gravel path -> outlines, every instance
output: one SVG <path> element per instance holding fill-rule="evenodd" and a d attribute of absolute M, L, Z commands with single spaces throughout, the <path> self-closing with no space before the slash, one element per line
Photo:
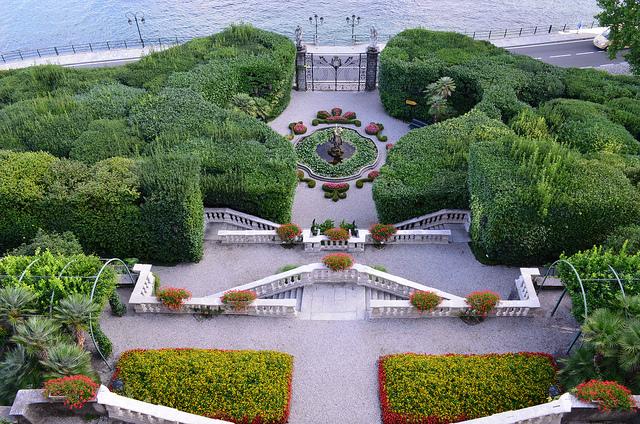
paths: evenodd
<path fill-rule="evenodd" d="M 136 314 L 131 310 L 125 317 L 117 318 L 105 315 L 102 320 L 102 328 L 112 340 L 116 357 L 123 351 L 134 348 L 190 347 L 232 349 L 273 349 L 290 353 L 295 356 L 295 364 L 290 424 L 368 424 L 380 422 L 376 362 L 380 355 L 403 352 L 446 353 L 475 353 L 525 351 L 564 352 L 575 334 L 575 323 L 567 316 L 568 304 L 564 304 L 556 317 L 491 318 L 479 325 L 469 326 L 456 318 L 441 318 L 418 320 L 336 321 L 309 321 L 289 319 L 219 316 L 208 320 L 192 316 Z M 549 295 L 548 303 L 557 298 L 557 293 Z"/>
<path fill-rule="evenodd" d="M 486 266 L 477 262 L 466 243 L 453 243 L 444 245 L 390 245 L 381 250 L 368 246 L 364 252 L 353 254 L 357 262 L 368 265 L 384 265 L 389 273 L 460 296 L 464 296 L 474 290 L 486 289 L 495 291 L 506 298 L 514 287 L 514 281 L 519 275 L 519 268 L 500 266 Z M 301 265 L 320 261 L 324 254 L 305 252 L 301 245 L 293 249 L 284 249 L 277 245 L 223 245 L 213 241 L 206 241 L 204 258 L 198 263 L 186 263 L 170 267 L 155 266 L 151 269 L 161 277 L 161 284 L 189 288 L 195 297 L 205 296 L 274 274 L 281 266 L 289 264 Z"/>

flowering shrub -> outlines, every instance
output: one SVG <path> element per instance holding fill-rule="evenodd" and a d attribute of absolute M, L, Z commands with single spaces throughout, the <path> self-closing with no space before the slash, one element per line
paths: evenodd
<path fill-rule="evenodd" d="M 321 123 L 328 124 L 335 124 L 339 123 L 344 124 L 352 124 L 360 128 L 361 122 L 356 119 L 356 113 L 351 111 L 343 113 L 342 109 L 338 107 L 332 108 L 330 113 L 326 111 L 322 110 L 317 112 L 316 118 L 312 120 L 312 125 L 316 126 Z"/>
<path fill-rule="evenodd" d="M 340 191 L 347 191 L 349 186 L 348 183 L 323 183 L 322 188 L 323 190 L 328 191 L 335 191 L 333 190 Z"/>
<path fill-rule="evenodd" d="M 347 229 L 343 228 L 330 228 L 330 229 L 325 230 L 324 235 L 328 236 L 332 241 L 345 241 L 349 240 L 350 236 L 349 232 Z"/>
<path fill-rule="evenodd" d="M 369 231 L 373 240 L 378 243 L 383 243 L 387 241 L 390 237 L 397 233 L 397 229 L 393 225 L 389 224 L 382 224 L 378 223 L 371 226 Z"/>
<path fill-rule="evenodd" d="M 232 290 L 224 293 L 221 299 L 222 303 L 226 305 L 230 305 L 234 309 L 238 310 L 243 309 L 250 303 L 254 301 L 257 297 L 255 292 L 250 290 Z"/>
<path fill-rule="evenodd" d="M 307 127 L 301 122 L 299 122 L 295 124 L 292 129 L 295 134 L 298 135 L 306 133 L 307 129 Z"/>
<path fill-rule="evenodd" d="M 475 291 L 468 295 L 465 300 L 470 309 L 470 315 L 485 317 L 492 311 L 493 311 L 500 300 L 500 296 L 496 293 L 491 291 Z"/>
<path fill-rule="evenodd" d="M 425 355 L 408 353 L 384 356 L 379 359 L 379 389 L 383 424 L 440 424 L 477 418 L 501 412 L 528 407 L 547 402 L 549 386 L 556 384 L 556 371 L 554 359 L 549 355 L 541 353 L 520 353 L 473 355 Z"/>
<path fill-rule="evenodd" d="M 323 110 L 319 111 L 318 110 L 316 117 L 319 119 L 325 119 L 332 115 L 328 112 Z"/>
<path fill-rule="evenodd" d="M 301 228 L 297 225 L 292 223 L 283 224 L 275 230 L 280 239 L 285 243 L 292 243 L 300 236 L 302 232 Z"/>
<path fill-rule="evenodd" d="M 436 293 L 428 291 L 415 291 L 411 293 L 409 300 L 411 304 L 417 309 L 422 312 L 426 312 L 430 311 L 434 309 L 440 304 L 442 300 Z"/>
<path fill-rule="evenodd" d="M 351 111 L 347 111 L 349 112 L 346 112 L 342 115 L 345 119 L 350 120 L 356 119 L 356 113 Z"/>
<path fill-rule="evenodd" d="M 163 289 L 156 291 L 156 296 L 162 303 L 165 306 L 172 310 L 180 310 L 185 300 L 191 299 L 191 292 L 186 289 L 182 288 L 167 287 Z"/>
<path fill-rule="evenodd" d="M 351 255 L 344 253 L 336 253 L 334 254 L 329 254 L 323 258 L 323 264 L 333 271 L 343 271 L 351 268 L 354 262 L 353 258 Z"/>
<path fill-rule="evenodd" d="M 83 375 L 75 375 L 49 380 L 44 383 L 44 396 L 65 396 L 64 405 L 71 409 L 80 409 L 89 401 L 93 399 L 96 395 L 99 385 L 88 377 Z"/>
<path fill-rule="evenodd" d="M 372 122 L 370 122 L 365 128 L 365 132 L 369 135 L 376 135 L 380 130 L 380 129 L 376 123 Z"/>
<path fill-rule="evenodd" d="M 288 354 L 272 351 L 231 351 L 196 349 L 163 349 L 159 350 L 134 350 L 123 353 L 117 365 L 115 377 L 119 378 L 124 384 L 118 393 L 125 396 L 178 409 L 190 413 L 238 423 L 282 424 L 288 422 L 293 366 L 293 357 Z"/>
<path fill-rule="evenodd" d="M 335 107 L 331 109 L 331 115 L 334 116 L 341 116 L 342 114 L 342 109 L 338 107 Z"/>
<path fill-rule="evenodd" d="M 380 172 L 376 170 L 374 170 L 369 172 L 367 178 L 369 178 L 371 180 L 375 180 L 380 174 Z"/>
<path fill-rule="evenodd" d="M 630 390 L 616 382 L 610 381 L 591 380 L 578 385 L 575 389 L 576 395 L 580 400 L 597 403 L 600 411 L 630 411 L 637 407 L 633 398 Z"/>
<path fill-rule="evenodd" d="M 386 146 L 385 145 L 387 151 L 391 150 L 393 148 L 394 144 L 392 143 L 387 143 Z"/>

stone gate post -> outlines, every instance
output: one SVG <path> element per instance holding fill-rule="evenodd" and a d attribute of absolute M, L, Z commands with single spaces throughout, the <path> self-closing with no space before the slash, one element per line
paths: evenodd
<path fill-rule="evenodd" d="M 368 91 L 372 91 L 376 89 L 377 81 L 377 75 L 379 55 L 379 51 L 377 47 L 373 46 L 369 46 L 367 49 L 366 69 L 365 90 Z"/>
<path fill-rule="evenodd" d="M 297 48 L 296 57 L 296 91 L 306 91 L 307 87 L 306 76 L 306 55 L 307 51 L 306 46 L 302 45 Z"/>

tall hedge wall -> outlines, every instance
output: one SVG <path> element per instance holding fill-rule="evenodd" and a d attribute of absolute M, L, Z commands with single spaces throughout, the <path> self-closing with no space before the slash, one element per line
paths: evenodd
<path fill-rule="evenodd" d="M 31 239 L 39 228 L 61 232 L 70 231 L 75 233 L 87 251 L 122 257 L 140 257 L 166 262 L 195 261 L 202 255 L 202 226 L 203 216 L 196 160 L 190 158 L 170 166 L 158 162 L 166 160 L 158 158 L 151 165 L 125 158 L 112 158 L 90 166 L 80 162 L 56 158 L 46 153 L 0 151 L 0 208 L 3 212 L 0 222 L 0 251 L 5 251 Z M 165 231 L 182 232 L 182 238 L 175 237 L 168 246 Z M 164 215 L 160 218 L 158 210 L 163 210 Z"/>

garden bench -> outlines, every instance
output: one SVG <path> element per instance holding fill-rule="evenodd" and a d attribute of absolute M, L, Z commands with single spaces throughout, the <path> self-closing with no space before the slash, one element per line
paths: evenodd
<path fill-rule="evenodd" d="M 414 129 L 424 127 L 428 125 L 428 124 L 424 122 L 414 118 L 415 119 L 412 119 L 409 125 L 410 130 L 411 129 Z"/>

